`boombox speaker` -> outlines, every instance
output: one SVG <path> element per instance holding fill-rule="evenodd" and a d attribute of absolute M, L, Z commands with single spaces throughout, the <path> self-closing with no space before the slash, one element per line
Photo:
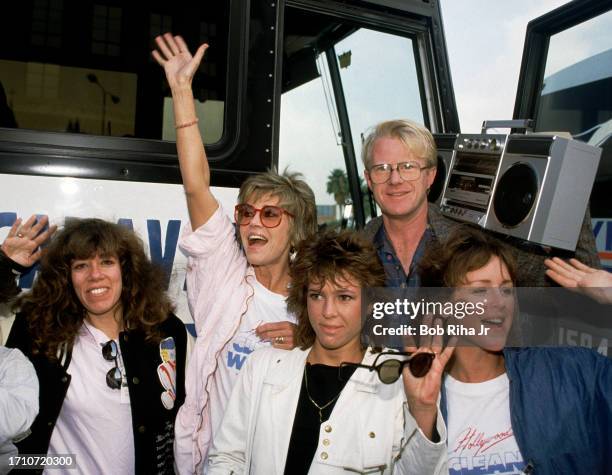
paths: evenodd
<path fill-rule="evenodd" d="M 508 139 L 499 167 L 484 226 L 487 229 L 548 246 L 569 250 L 575 250 L 601 154 L 601 149 L 576 140 L 555 136 L 511 135 Z"/>

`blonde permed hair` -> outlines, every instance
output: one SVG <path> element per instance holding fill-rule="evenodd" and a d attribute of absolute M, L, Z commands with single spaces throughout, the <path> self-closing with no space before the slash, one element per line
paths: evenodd
<path fill-rule="evenodd" d="M 317 218 L 314 192 L 304 180 L 301 173 L 291 173 L 286 170 L 281 174 L 272 169 L 267 172 L 251 176 L 243 183 L 240 189 L 238 199 L 239 204 L 256 201 L 265 195 L 271 195 L 279 198 L 279 205 L 293 215 L 290 236 L 291 247 L 295 248 L 299 242 L 313 234 L 317 231 Z"/>

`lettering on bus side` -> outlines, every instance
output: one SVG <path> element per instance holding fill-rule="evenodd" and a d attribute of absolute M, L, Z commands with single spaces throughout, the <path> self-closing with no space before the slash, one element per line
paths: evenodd
<path fill-rule="evenodd" d="M 168 220 L 166 227 L 165 240 L 162 244 L 161 221 L 154 219 L 146 219 L 146 226 L 148 237 L 148 245 L 151 261 L 163 269 L 165 276 L 165 287 L 168 288 L 172 274 L 172 270 L 174 265 L 180 232 L 181 224 L 181 220 Z M 30 289 L 39 266 L 37 263 L 27 272 L 20 276 L 19 284 L 22 289 Z M 11 227 L 17 218 L 17 213 L 13 212 L 0 212 L 0 229 L 7 227 Z M 121 218 L 117 222 L 121 225 L 133 230 L 134 228 L 133 220 L 129 218 Z M 67 222 L 72 217 L 66 217 Z"/>
<path fill-rule="evenodd" d="M 593 231 L 598 251 L 602 265 L 607 271 L 612 272 L 612 219 L 593 219 L 592 221 Z"/>

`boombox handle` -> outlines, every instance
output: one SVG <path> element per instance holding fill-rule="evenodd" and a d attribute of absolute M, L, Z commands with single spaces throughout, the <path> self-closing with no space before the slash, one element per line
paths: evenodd
<path fill-rule="evenodd" d="M 481 133 L 486 134 L 487 130 L 493 128 L 503 128 L 522 129 L 526 132 L 533 132 L 533 119 L 520 119 L 516 120 L 493 120 L 483 121 Z"/>

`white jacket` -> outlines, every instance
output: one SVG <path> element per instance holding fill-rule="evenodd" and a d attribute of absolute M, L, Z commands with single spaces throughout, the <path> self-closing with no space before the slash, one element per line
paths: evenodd
<path fill-rule="evenodd" d="M 329 419 L 321 425 L 318 445 L 309 473 L 313 475 L 324 474 L 370 473 L 427 475 L 441 473 L 446 466 L 446 429 L 442 416 L 438 411 L 437 429 L 441 439 L 437 444 L 429 441 L 417 426 L 408 410 L 402 379 L 391 385 L 381 384 L 376 373 L 358 367 L 346 385 L 337 401 Z M 309 351 L 297 349 L 289 351 L 270 348 L 255 351 L 242 369 L 229 402 L 222 424 L 209 455 L 209 474 L 239 474 L 270 475 L 283 473 L 301 386 L 305 361 Z M 371 364 L 376 356 L 367 351 L 363 364 Z"/>
<path fill-rule="evenodd" d="M 13 441 L 26 435 L 39 410 L 39 385 L 37 375 L 31 362 L 17 349 L 10 349 L 0 345 L 0 474 L 5 474 L 10 471 L 9 458 L 19 453 Z"/>
<path fill-rule="evenodd" d="M 196 327 L 197 338 L 185 374 L 185 403 L 180 407 L 176 418 L 174 448 L 176 471 L 182 475 L 201 474 L 212 439 L 210 396 L 214 381 L 213 376 L 222 350 L 238 329 L 242 317 L 247 311 L 249 299 L 253 294 L 254 269 L 249 265 L 243 252 L 237 244 L 234 227 L 223 209 L 220 205 L 211 218 L 196 230 L 186 229 L 180 241 L 181 250 L 188 256 L 187 283 L 188 302 Z"/>

